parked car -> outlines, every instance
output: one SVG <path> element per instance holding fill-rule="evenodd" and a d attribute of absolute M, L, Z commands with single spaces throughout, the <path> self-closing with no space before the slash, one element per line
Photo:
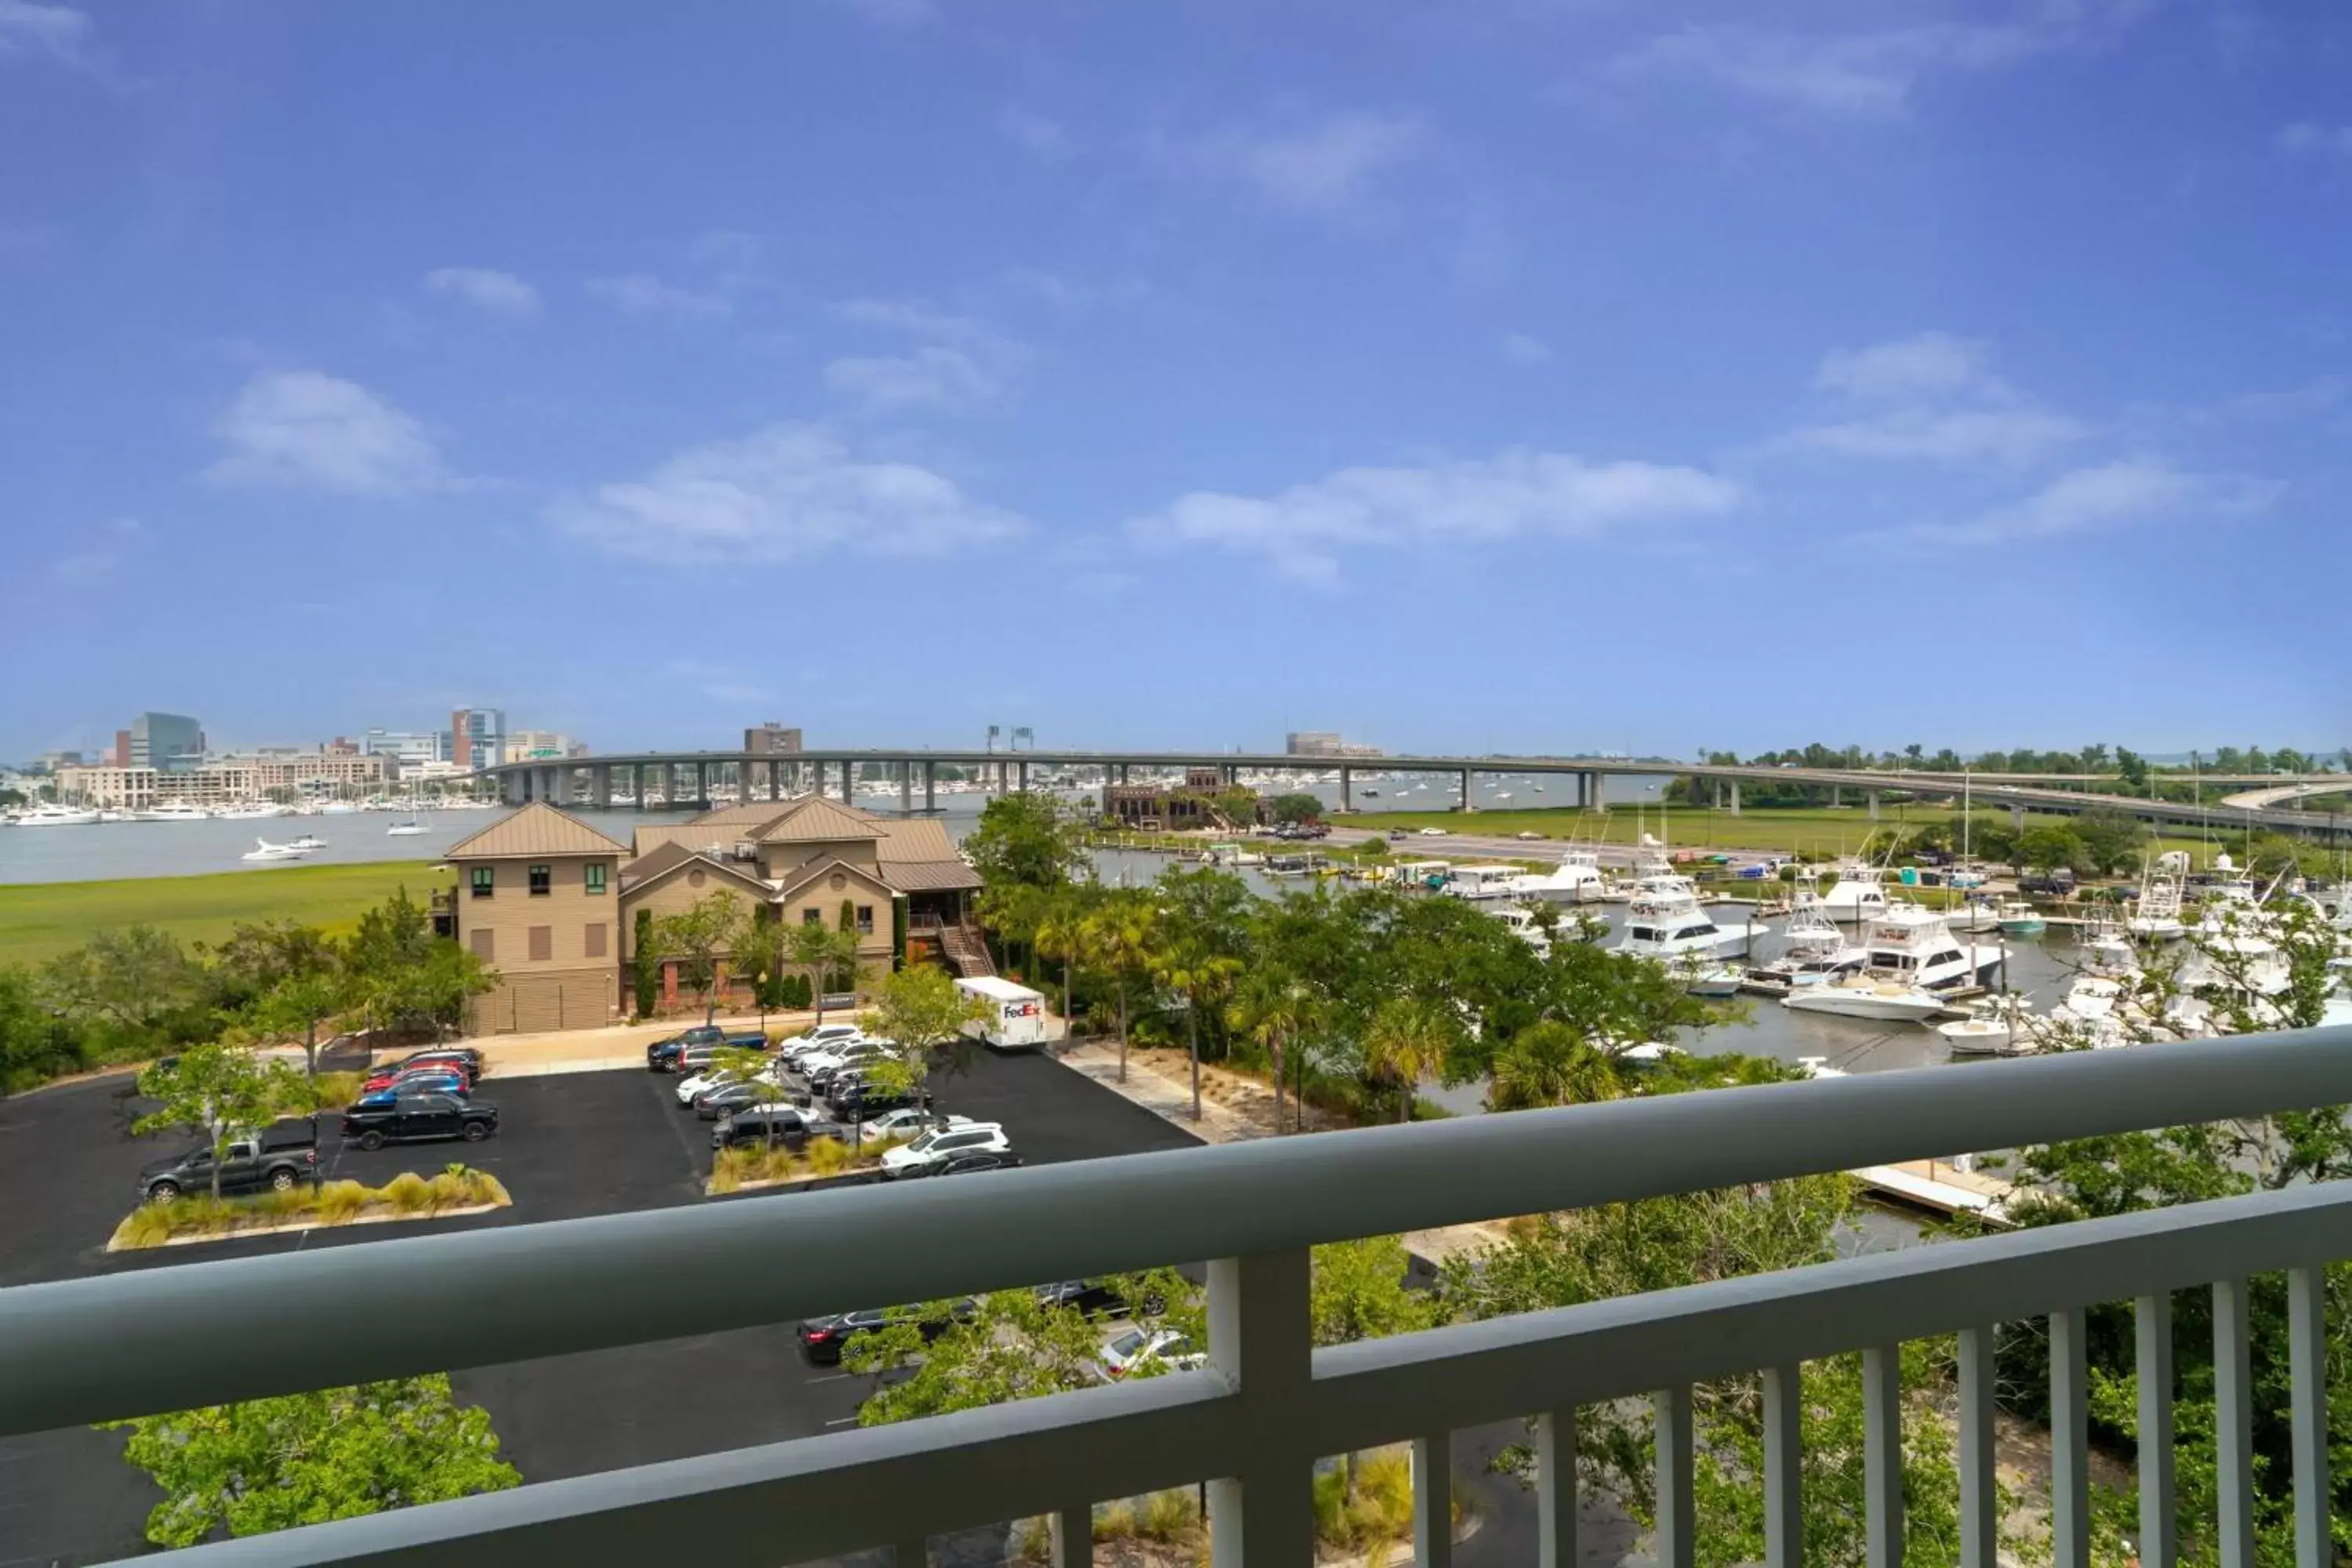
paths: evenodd
<path fill-rule="evenodd" d="M 769 1142 L 771 1125 L 774 1131 L 774 1142 L 779 1146 L 794 1150 L 803 1148 L 811 1138 L 819 1137 L 845 1140 L 845 1130 L 837 1124 L 811 1115 L 799 1108 L 774 1101 L 737 1110 L 717 1118 L 711 1140 L 714 1149 Z"/>
<path fill-rule="evenodd" d="M 881 1173 L 886 1181 L 929 1174 L 953 1154 L 983 1150 L 996 1153 L 1010 1151 L 1011 1145 L 1001 1123 L 974 1122 L 960 1127 L 931 1129 L 906 1144 L 887 1151 L 882 1158 Z"/>
<path fill-rule="evenodd" d="M 2074 890 L 2075 879 L 2071 869 L 2061 868 L 2048 872 L 2022 875 L 2018 879 L 2017 887 L 2021 893 L 2051 896 L 2068 896 Z"/>
<path fill-rule="evenodd" d="M 1432 826 L 1425 826 L 1418 829 L 1418 836 L 1425 837 L 1440 837 L 1449 836 L 1449 830 L 1441 827 Z"/>
<path fill-rule="evenodd" d="M 693 1110 L 701 1120 L 710 1121 L 737 1110 L 771 1102 L 776 1091 L 772 1084 L 752 1081 L 719 1083 L 709 1088 L 696 1096 L 692 1103 Z"/>
<path fill-rule="evenodd" d="M 950 1155 L 929 1172 L 932 1176 L 944 1177 L 1014 1168 L 1022 1164 L 1022 1158 L 1013 1151 L 1007 1149 L 1001 1151 L 976 1150 Z"/>
<path fill-rule="evenodd" d="M 264 1191 L 286 1191 L 318 1179 L 317 1132 L 314 1120 L 302 1117 L 278 1123 L 256 1135 L 240 1138 L 228 1144 L 220 1166 L 221 1191 L 226 1195 Z M 139 1194 L 143 1201 L 168 1201 L 184 1193 L 209 1195 L 213 1183 L 214 1148 L 207 1143 L 143 1165 L 139 1179 Z"/>
<path fill-rule="evenodd" d="M 796 1060 L 813 1051 L 825 1049 L 865 1037 L 861 1026 L 854 1023 L 830 1023 L 814 1026 L 782 1042 L 779 1047 L 780 1054 L 787 1060 Z"/>
<path fill-rule="evenodd" d="M 485 1072 L 485 1060 L 478 1050 L 464 1047 L 442 1047 L 415 1051 L 394 1062 L 378 1064 L 371 1070 L 375 1073 L 397 1072 L 427 1066 L 441 1066 L 461 1070 L 473 1079 L 479 1079 Z"/>
<path fill-rule="evenodd" d="M 365 1150 L 375 1150 L 389 1142 L 407 1142 L 452 1138 L 478 1142 L 497 1131 L 499 1117 L 496 1106 L 473 1102 L 450 1093 L 402 1093 L 381 1103 L 359 1103 L 346 1110 L 341 1120 L 341 1137 Z"/>
<path fill-rule="evenodd" d="M 886 1089 L 862 1080 L 837 1079 L 826 1100 L 827 1106 L 835 1120 L 861 1123 L 875 1117 L 915 1107 L 917 1103 L 915 1096 L 902 1089 Z"/>
<path fill-rule="evenodd" d="M 1171 1371 L 1193 1371 L 1205 1363 L 1205 1353 L 1193 1346 L 1190 1337 L 1180 1331 L 1168 1329 L 1150 1330 L 1136 1326 L 1105 1342 L 1100 1352 L 1101 1367 L 1108 1377 L 1117 1379 L 1157 1366 Z"/>
<path fill-rule="evenodd" d="M 727 1070 L 708 1068 L 683 1077 L 677 1089 L 677 1099 L 681 1105 L 691 1105 L 705 1092 L 734 1081 L 734 1075 Z M 756 1079 L 772 1089 L 780 1087 L 782 1080 L 782 1065 L 772 1062 L 754 1076 Z"/>
<path fill-rule="evenodd" d="M 721 1047 L 766 1049 L 769 1044 L 763 1032 L 757 1029 L 730 1032 L 718 1026 L 701 1026 L 649 1045 L 646 1048 L 648 1070 L 675 1072 L 707 1064 L 714 1051 Z"/>
<path fill-rule="evenodd" d="M 926 1314 L 920 1307 L 863 1310 L 803 1320 L 796 1329 L 803 1353 L 814 1364 L 832 1365 L 840 1363 L 844 1347 L 850 1337 L 860 1331 L 879 1330 L 908 1321 L 918 1322 L 926 1343 L 939 1339 L 956 1321 L 968 1320 L 977 1311 L 977 1303 L 967 1298 L 953 1304 L 948 1311 Z"/>
<path fill-rule="evenodd" d="M 362 1085 L 362 1094 L 392 1089 L 427 1090 L 463 1093 L 470 1092 L 471 1077 L 461 1069 L 447 1066 L 429 1064 L 396 1072 L 380 1072 L 364 1079 Z"/>
<path fill-rule="evenodd" d="M 804 1056 L 796 1066 L 811 1085 L 821 1091 L 833 1076 L 842 1068 L 877 1059 L 887 1054 L 892 1047 L 891 1042 L 862 1037 L 856 1041 L 846 1042 Z"/>
<path fill-rule="evenodd" d="M 919 1107 L 908 1105 L 861 1119 L 857 1136 L 864 1144 L 915 1136 L 931 1126 L 959 1127 L 971 1125 L 971 1118 L 960 1115 L 926 1114 Z"/>

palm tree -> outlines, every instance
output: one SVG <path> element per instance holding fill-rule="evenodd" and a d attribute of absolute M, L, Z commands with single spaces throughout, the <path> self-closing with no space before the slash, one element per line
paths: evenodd
<path fill-rule="evenodd" d="M 1199 1121 L 1202 1115 L 1199 1037 L 1199 1013 L 1203 1005 L 1219 1005 L 1243 968 L 1239 960 L 1215 951 L 1196 933 L 1185 933 L 1165 942 L 1150 961 L 1153 981 L 1185 996 L 1193 1120 Z"/>
<path fill-rule="evenodd" d="M 1132 974 L 1147 966 L 1155 950 L 1156 907 L 1133 889 L 1120 889 L 1104 900 L 1081 924 L 1082 945 L 1089 957 L 1116 975 L 1118 999 L 1118 1081 L 1126 1082 L 1129 1024 L 1129 984 Z"/>
<path fill-rule="evenodd" d="M 1293 1043 L 1313 1025 L 1318 1013 L 1313 990 L 1304 980 L 1272 967 L 1256 970 L 1240 988 L 1227 1013 L 1230 1024 L 1266 1049 L 1272 1064 L 1276 1096 L 1275 1117 L 1276 1131 L 1281 1130 L 1285 1070 Z"/>
<path fill-rule="evenodd" d="M 1033 947 L 1041 957 L 1051 957 L 1060 965 L 1062 979 L 1062 1015 L 1066 1031 L 1071 1019 L 1072 969 L 1084 952 L 1083 926 L 1090 903 L 1085 889 L 1075 884 L 1054 890 L 1045 908 L 1038 915 L 1032 941 Z"/>
<path fill-rule="evenodd" d="M 1382 1004 L 1374 1016 L 1364 1038 L 1364 1066 L 1369 1077 L 1396 1079 L 1400 1084 L 1400 1122 L 1411 1121 L 1416 1085 L 1441 1066 L 1454 1035 L 1443 1011 L 1419 997 L 1395 997 Z"/>
<path fill-rule="evenodd" d="M 1566 1025 L 1546 1019 L 1522 1030 L 1495 1054 L 1487 1100 L 1491 1110 L 1503 1110 L 1584 1103 L 1618 1097 L 1619 1086 L 1614 1066 L 1606 1054 Z"/>

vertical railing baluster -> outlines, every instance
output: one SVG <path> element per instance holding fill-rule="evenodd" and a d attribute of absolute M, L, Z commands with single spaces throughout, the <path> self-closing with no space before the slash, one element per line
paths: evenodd
<path fill-rule="evenodd" d="M 2137 1467 L 2139 1488 L 2138 1563 L 2145 1568 L 2177 1568 L 2179 1551 L 2173 1422 L 2174 1348 L 2172 1302 L 2168 1292 L 2139 1298 L 2135 1303 L 2136 1369 L 2137 1386 Z"/>
<path fill-rule="evenodd" d="M 2215 1282 L 2212 1288 L 2215 1378 L 2215 1411 L 2219 1508 L 2219 1553 L 2221 1568 L 2254 1568 L 2254 1518 L 2252 1474 L 2252 1388 L 2248 1329 L 2248 1280 L 2240 1279 Z"/>
<path fill-rule="evenodd" d="M 2294 1556 L 2296 1568 L 2329 1568 L 2333 1563 L 2325 1309 L 2326 1279 L 2321 1267 L 2306 1266 L 2288 1271 L 2289 1332 Z"/>
<path fill-rule="evenodd" d="M 1208 1363 L 1238 1395 L 1239 1414 L 1230 1426 L 1232 1472 L 1209 1482 L 1209 1523 L 1212 1559 L 1224 1568 L 1304 1568 L 1312 1563 L 1315 1542 L 1312 1464 L 1282 1447 L 1286 1412 L 1296 1410 L 1310 1393 L 1309 1254 L 1303 1249 L 1212 1260 L 1208 1271 Z"/>
<path fill-rule="evenodd" d="M 1538 1568 L 1577 1568 L 1577 1417 L 1574 1406 L 1563 1406 L 1538 1416 L 1535 1425 L 1538 1518 Z"/>
<path fill-rule="evenodd" d="M 1414 1552 L 1416 1568 L 1450 1568 L 1452 1545 L 1452 1477 L 1449 1434 L 1440 1431 L 1412 1440 L 1412 1456 L 1414 1515 Z"/>
<path fill-rule="evenodd" d="M 1999 1509 L 1995 1430 L 1996 1392 L 1996 1328 L 1989 1324 L 1963 1330 L 1958 1336 L 1958 1445 L 1960 1568 L 1999 1568 Z"/>
<path fill-rule="evenodd" d="M 1088 1568 L 1093 1559 L 1093 1510 L 1090 1503 L 1076 1503 L 1061 1508 L 1051 1518 L 1052 1568 Z"/>
<path fill-rule="evenodd" d="M 1869 1568 L 1904 1568 L 1903 1468 L 1899 1344 L 1866 1349 L 1863 1353 L 1865 1468 L 1865 1558 Z"/>
<path fill-rule="evenodd" d="M 1654 1559 L 1661 1568 L 1692 1568 L 1695 1559 L 1695 1500 L 1693 1493 L 1694 1436 L 1692 1394 L 1688 1384 L 1660 1392 L 1653 1397 L 1655 1439 L 1656 1544 Z"/>
<path fill-rule="evenodd" d="M 1802 1568 L 1801 1436 L 1802 1395 L 1801 1367 L 1795 1363 L 1765 1369 L 1763 1378 L 1765 1542 L 1767 1568 Z"/>
<path fill-rule="evenodd" d="M 2052 1424 L 2052 1523 L 2053 1568 L 2090 1568 L 2089 1454 L 2084 1309 L 2078 1308 L 2051 1312 L 2049 1319 Z"/>

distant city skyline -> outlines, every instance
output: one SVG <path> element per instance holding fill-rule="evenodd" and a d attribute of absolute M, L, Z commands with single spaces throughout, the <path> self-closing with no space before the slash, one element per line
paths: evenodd
<path fill-rule="evenodd" d="M 0 755 L 104 751 L 141 709 L 202 715 L 217 745 L 444 726 L 490 691 L 527 723 L 604 744 L 719 747 L 776 712 L 819 742 L 951 742 L 1027 723 L 1043 744 L 1266 746 L 1309 728 L 1394 751 L 1758 750 L 1784 744 L 2186 748 L 2352 741 L 2337 600 L 2352 572 L 2352 113 L 2342 102 L 2352 18 L 2327 7 L 2165 6 L 2127 0 L 1891 0 L 1874 5 L 1243 5 L 1043 7 L 1005 0 L 583 7 L 124 6 L 0 4 L 0 136 L 45 152 L 0 171 L 0 324 L 12 390 L 0 449 L 10 567 L 0 578 Z"/>

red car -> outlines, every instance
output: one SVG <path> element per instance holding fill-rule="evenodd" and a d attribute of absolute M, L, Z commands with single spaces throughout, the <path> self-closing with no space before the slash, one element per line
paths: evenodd
<path fill-rule="evenodd" d="M 457 1079 L 461 1090 L 470 1090 L 473 1077 L 461 1062 L 419 1062 L 374 1071 L 364 1080 L 363 1092 L 372 1092 L 398 1086 L 404 1082 L 429 1077 L 437 1079 Z"/>

